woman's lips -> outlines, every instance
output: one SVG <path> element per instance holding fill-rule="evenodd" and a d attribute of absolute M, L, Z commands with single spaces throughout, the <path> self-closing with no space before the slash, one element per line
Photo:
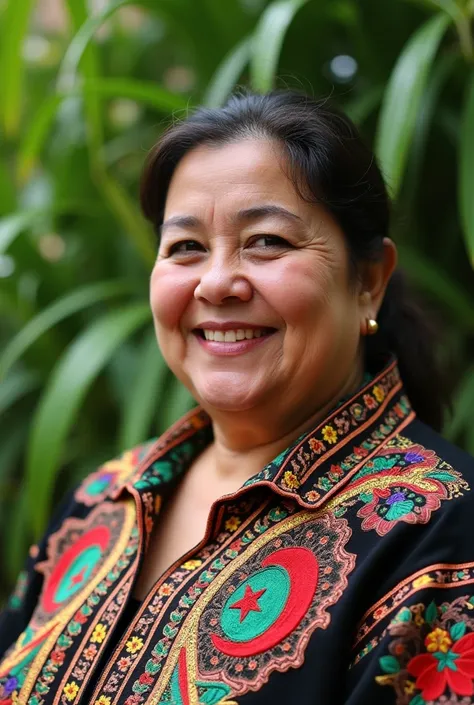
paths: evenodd
<path fill-rule="evenodd" d="M 259 338 L 246 339 L 234 342 L 224 342 L 207 340 L 197 331 L 193 331 L 193 334 L 201 346 L 209 353 L 218 356 L 234 356 L 245 353 L 265 343 L 269 338 L 273 336 L 276 331 L 273 331 L 263 334 Z"/>

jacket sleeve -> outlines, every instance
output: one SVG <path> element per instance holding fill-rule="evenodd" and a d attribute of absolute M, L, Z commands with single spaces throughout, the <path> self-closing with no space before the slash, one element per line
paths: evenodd
<path fill-rule="evenodd" d="M 27 626 L 34 611 L 40 595 L 43 581 L 43 577 L 36 569 L 37 563 L 45 559 L 49 536 L 57 530 L 64 520 L 72 512 L 74 489 L 66 495 L 58 507 L 42 539 L 38 544 L 31 547 L 23 569 L 18 576 L 16 585 L 4 608 L 0 613 L 0 658 L 1 660 L 11 645 L 15 643 Z"/>

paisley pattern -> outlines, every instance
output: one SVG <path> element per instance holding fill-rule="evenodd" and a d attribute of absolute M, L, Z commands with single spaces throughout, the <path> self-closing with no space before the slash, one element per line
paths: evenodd
<path fill-rule="evenodd" d="M 28 701 L 35 704 L 35 697 L 44 696 L 50 689 L 49 684 L 64 664 L 67 651 L 73 646 L 74 640 L 80 636 L 106 591 L 119 576 L 136 552 L 138 535 L 134 530 L 135 516 L 131 506 L 124 503 L 103 503 L 93 509 L 86 519 L 67 518 L 57 533 L 51 536 L 48 543 L 48 559 L 35 567 L 44 576 L 43 587 L 28 627 L 19 637 L 0 667 L 0 703 L 8 694 L 13 701 L 17 697 L 25 701 L 35 681 L 37 690 Z M 127 553 L 127 560 L 120 559 L 123 552 Z M 43 686 L 41 680 L 40 671 L 46 679 Z"/>
<path fill-rule="evenodd" d="M 214 580 L 197 603 L 193 611 L 181 628 L 179 637 L 169 654 L 166 671 L 154 696 L 169 703 L 174 691 L 179 690 L 181 702 L 199 702 L 199 688 L 216 693 L 215 688 L 227 698 L 241 695 L 249 690 L 258 690 L 273 671 L 299 667 L 303 659 L 305 647 L 314 629 L 326 629 L 330 621 L 329 608 L 339 599 L 347 585 L 347 578 L 355 564 L 355 556 L 344 550 L 351 533 L 346 521 L 328 516 L 317 518 L 305 512 L 283 521 L 257 541 Z M 176 666 L 169 672 L 175 658 Z M 168 671 L 170 680 L 165 684 Z"/>
<path fill-rule="evenodd" d="M 132 450 L 124 452 L 119 458 L 105 463 L 98 470 L 91 474 L 75 493 L 75 497 L 77 501 L 87 506 L 93 506 L 113 495 L 113 490 L 125 483 L 137 471 L 137 467 L 146 457 L 150 450 L 154 446 L 154 441 L 150 441 Z"/>

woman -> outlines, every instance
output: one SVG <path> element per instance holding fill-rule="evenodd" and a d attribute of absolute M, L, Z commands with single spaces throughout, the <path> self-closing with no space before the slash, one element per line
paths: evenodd
<path fill-rule="evenodd" d="M 223 109 L 199 111 L 164 134 L 149 160 L 142 183 L 142 206 L 160 237 L 150 290 L 157 339 L 167 363 L 200 404 L 154 443 L 128 452 L 87 478 L 32 552 L 28 568 L 0 623 L 1 642 L 6 653 L 0 668 L 0 703 L 189 704 L 405 704 L 474 702 L 474 552 L 470 535 L 472 461 L 431 429 L 440 427 L 445 401 L 429 335 L 422 316 L 406 297 L 396 267 L 396 248 L 388 237 L 389 205 L 381 174 L 351 122 L 326 104 L 288 91 L 265 96 L 235 95 Z"/>

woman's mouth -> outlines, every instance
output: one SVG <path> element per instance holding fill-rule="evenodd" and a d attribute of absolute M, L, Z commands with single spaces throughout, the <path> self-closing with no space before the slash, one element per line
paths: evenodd
<path fill-rule="evenodd" d="M 246 329 L 224 330 L 198 329 L 193 329 L 193 333 L 201 346 L 211 354 L 220 355 L 237 355 L 251 350 L 267 341 L 277 330 L 273 328 L 260 328 Z"/>

